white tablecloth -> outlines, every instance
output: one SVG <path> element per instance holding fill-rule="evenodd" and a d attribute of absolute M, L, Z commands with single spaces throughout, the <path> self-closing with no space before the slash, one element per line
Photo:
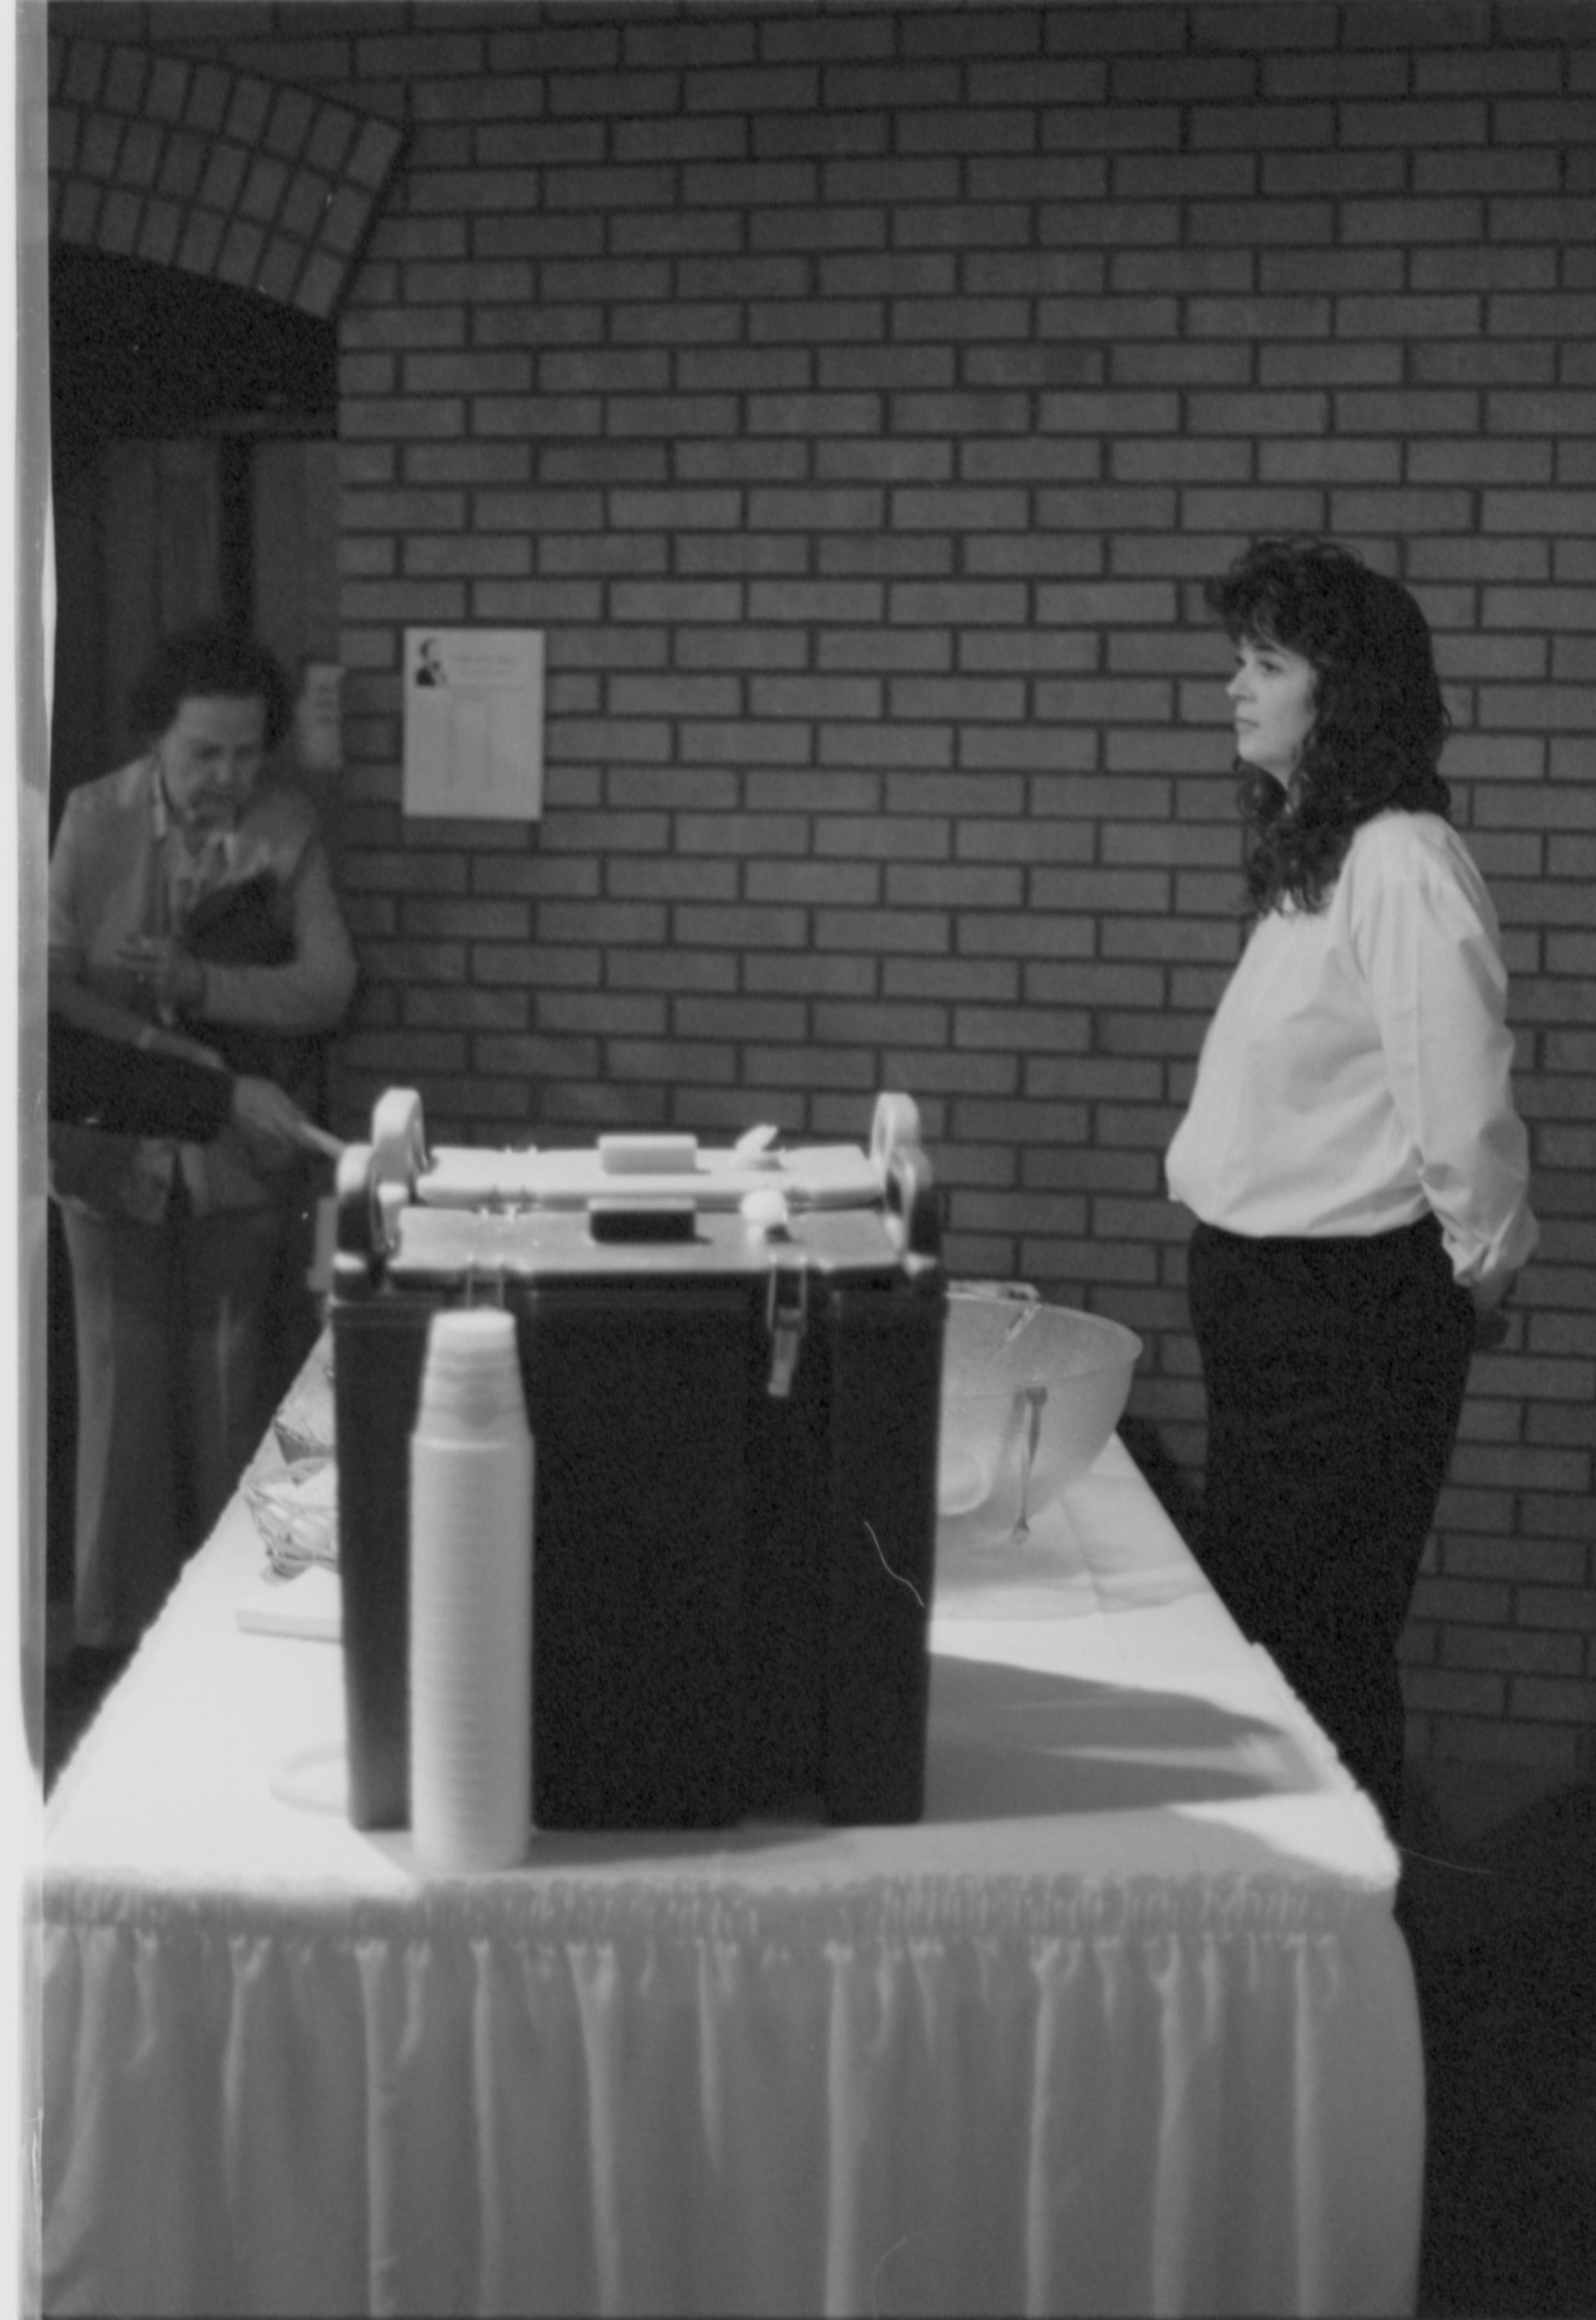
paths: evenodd
<path fill-rule="evenodd" d="M 1410 2310 L 1417 2275 L 1423 2085 L 1412 1973 L 1391 1908 L 1397 1863 L 1374 1815 L 1265 1658 L 1242 1642 L 1118 1442 L 1020 1552 L 939 1572 L 926 1821 L 902 1829 L 768 1825 L 715 1835 L 540 1836 L 525 1871 L 466 1881 L 420 1873 L 406 1835 L 356 1833 L 339 1811 L 342 1665 L 334 1645 L 243 1631 L 235 1614 L 263 1567 L 249 1510 L 235 1501 L 104 1710 L 52 1799 L 38 1911 L 43 2287 L 51 2315 L 443 2313 L 1382 2314 Z"/>

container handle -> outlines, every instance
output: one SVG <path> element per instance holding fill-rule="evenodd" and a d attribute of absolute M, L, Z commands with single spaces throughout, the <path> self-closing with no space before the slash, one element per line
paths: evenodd
<path fill-rule="evenodd" d="M 879 1177 L 885 1183 L 893 1151 L 902 1146 L 920 1147 L 922 1141 L 919 1110 L 913 1099 L 905 1092 L 884 1092 L 877 1095 L 872 1123 L 870 1157 Z"/>

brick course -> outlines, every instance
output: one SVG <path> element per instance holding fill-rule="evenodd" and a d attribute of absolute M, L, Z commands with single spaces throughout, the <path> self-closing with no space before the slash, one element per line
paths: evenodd
<path fill-rule="evenodd" d="M 1220 693 L 1228 650 L 1202 616 L 1199 583 L 1258 531 L 1334 530 L 1414 586 L 1436 626 L 1455 731 L 1447 761 L 1459 822 L 1492 879 L 1515 974 L 1513 1005 L 1546 1244 L 1519 1286 L 1506 1349 L 1480 1362 L 1403 1656 L 1418 1749 L 1564 1773 L 1589 1765 L 1596 1676 L 1596 293 L 1591 263 L 1596 32 L 1587 11 L 1484 5 L 904 5 L 841 13 L 773 2 L 677 14 L 645 5 L 211 9 L 57 1 L 52 27 L 208 60 L 388 116 L 409 138 L 343 310 L 343 604 L 350 759 L 339 843 L 366 979 L 340 1064 L 338 1125 L 357 1133 L 381 1086 L 413 1079 L 445 1142 L 667 1122 L 714 1134 L 767 1116 L 801 1133 L 862 1136 L 879 1084 L 915 1091 L 947 1192 L 954 1270 L 1018 1275 L 1136 1326 L 1147 1346 L 1132 1403 L 1193 1476 L 1202 1464 L 1202 1399 L 1183 1312 L 1184 1219 L 1162 1198 L 1159 1163 L 1236 940 L 1238 847 Z M 535 622 L 548 631 L 547 813 L 533 828 L 408 824 L 399 812 L 399 631 L 410 621 Z"/>

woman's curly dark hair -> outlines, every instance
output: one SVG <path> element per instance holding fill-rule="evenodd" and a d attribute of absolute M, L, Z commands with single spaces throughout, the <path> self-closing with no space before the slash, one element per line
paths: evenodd
<path fill-rule="evenodd" d="M 1206 601 L 1233 639 L 1282 647 L 1310 661 L 1315 673 L 1313 724 L 1288 791 L 1259 768 L 1245 767 L 1238 797 L 1251 839 L 1245 869 L 1250 914 L 1264 915 L 1289 899 L 1306 911 L 1323 909 L 1356 828 L 1390 807 L 1448 816 L 1451 796 L 1437 765 L 1451 722 L 1442 697 L 1428 622 L 1410 592 L 1338 544 L 1314 538 L 1257 541 L 1205 589 Z"/>
<path fill-rule="evenodd" d="M 265 711 L 264 739 L 268 750 L 276 748 L 288 731 L 293 720 L 294 696 L 283 667 L 268 648 L 245 635 L 213 622 L 201 622 L 163 639 L 129 693 L 129 710 L 134 731 L 147 746 L 168 732 L 186 698 L 260 698 Z"/>

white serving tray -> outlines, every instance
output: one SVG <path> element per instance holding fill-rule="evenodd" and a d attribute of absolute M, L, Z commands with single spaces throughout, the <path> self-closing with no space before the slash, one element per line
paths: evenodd
<path fill-rule="evenodd" d="M 882 1178 L 868 1155 L 859 1146 L 838 1144 L 750 1154 L 730 1147 L 691 1146 L 690 1164 L 660 1170 L 607 1165 L 600 1149 L 496 1151 L 474 1147 L 436 1146 L 415 1184 L 414 1201 L 423 1206 L 472 1209 L 494 1205 L 579 1209 L 594 1199 L 620 1197 L 630 1201 L 692 1199 L 703 1209 L 733 1210 L 753 1192 L 778 1190 L 794 1210 L 871 1206 L 882 1200 Z"/>

